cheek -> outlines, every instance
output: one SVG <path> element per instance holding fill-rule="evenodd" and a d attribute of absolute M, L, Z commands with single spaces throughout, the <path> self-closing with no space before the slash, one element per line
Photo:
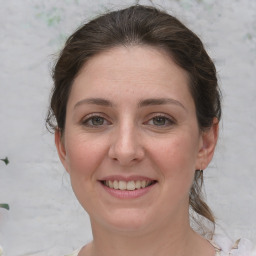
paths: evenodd
<path fill-rule="evenodd" d="M 97 198 L 95 192 L 95 184 L 97 184 L 97 171 L 103 160 L 105 155 L 105 148 L 103 143 L 101 141 L 101 145 L 95 140 L 90 140 L 84 136 L 68 136 L 66 143 L 66 153 L 70 177 L 71 185 L 76 196 L 78 200 L 85 210 L 88 210 Z M 85 196 L 90 194 L 90 197 Z"/>
<path fill-rule="evenodd" d="M 103 143 L 96 140 L 91 140 L 84 136 L 80 135 L 71 136 L 67 137 L 66 149 L 66 153 L 68 164 L 69 171 L 71 176 L 87 176 L 85 177 L 91 176 L 104 157 L 105 151 L 106 151 Z"/>
<path fill-rule="evenodd" d="M 162 178 L 171 182 L 173 186 L 177 187 L 177 189 L 184 187 L 190 187 L 193 180 L 196 163 L 197 157 L 197 142 L 190 136 L 183 135 L 181 136 L 172 136 L 174 138 L 166 139 L 159 144 L 159 140 L 155 145 L 155 147 L 152 146 L 153 145 L 151 142 L 151 147 L 155 151 L 151 151 L 151 157 L 154 163 L 161 173 Z"/>

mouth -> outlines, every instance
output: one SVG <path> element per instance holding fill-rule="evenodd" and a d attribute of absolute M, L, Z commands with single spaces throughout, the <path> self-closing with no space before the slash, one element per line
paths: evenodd
<path fill-rule="evenodd" d="M 153 185 L 158 182 L 155 180 L 132 180 L 128 181 L 120 180 L 104 180 L 100 181 L 103 185 L 111 189 L 118 190 L 127 191 L 131 191 L 143 189 Z"/>

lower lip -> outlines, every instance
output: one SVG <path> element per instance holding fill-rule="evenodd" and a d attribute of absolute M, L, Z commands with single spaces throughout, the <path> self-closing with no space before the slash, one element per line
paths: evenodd
<path fill-rule="evenodd" d="M 131 199 L 138 198 L 144 195 L 150 191 L 155 185 L 156 183 L 147 187 L 139 189 L 133 190 L 119 190 L 110 188 L 102 184 L 101 184 L 106 191 L 113 196 L 117 198 L 124 199 Z"/>

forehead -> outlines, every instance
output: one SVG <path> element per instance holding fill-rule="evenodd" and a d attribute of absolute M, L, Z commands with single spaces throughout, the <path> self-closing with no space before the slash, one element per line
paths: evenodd
<path fill-rule="evenodd" d="M 131 46 L 127 47 L 119 46 L 103 52 L 91 58 L 81 69 L 73 84 L 70 97 L 78 100 L 82 97 L 94 97 L 96 93 L 98 97 L 114 97 L 122 95 L 135 98 L 139 96 L 143 98 L 162 97 L 165 93 L 173 94 L 180 97 L 190 97 L 188 86 L 188 76 L 186 71 L 179 67 L 165 51 L 154 47 L 146 46 Z"/>

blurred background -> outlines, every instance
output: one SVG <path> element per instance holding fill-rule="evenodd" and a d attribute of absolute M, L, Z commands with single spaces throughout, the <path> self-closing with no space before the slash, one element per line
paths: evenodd
<path fill-rule="evenodd" d="M 9 203 L 10 211 L 0 208 L 0 245 L 4 248 L 5 256 L 38 255 L 62 255 L 80 247 L 91 239 L 91 231 L 88 217 L 74 197 L 67 174 L 59 162 L 54 144 L 54 137 L 46 129 L 44 123 L 48 107 L 50 90 L 52 86 L 51 69 L 56 55 L 62 47 L 67 37 L 81 24 L 106 11 L 126 7 L 138 1 L 114 1 L 100 0 L 96 1 L 82 0 L 1 0 L 0 19 L 0 158 L 8 157 L 10 162 L 7 166 L 0 160 L 0 203 Z M 207 200 L 217 219 L 217 232 L 223 233 L 234 239 L 245 237 L 256 243 L 256 105 L 256 1 L 246 0 L 160 0 L 158 1 L 140 1 L 141 4 L 154 5 L 167 11 L 178 18 L 200 36 L 216 65 L 223 96 L 223 118 L 221 125 L 219 142 L 213 162 L 205 172 L 205 189 Z"/>

